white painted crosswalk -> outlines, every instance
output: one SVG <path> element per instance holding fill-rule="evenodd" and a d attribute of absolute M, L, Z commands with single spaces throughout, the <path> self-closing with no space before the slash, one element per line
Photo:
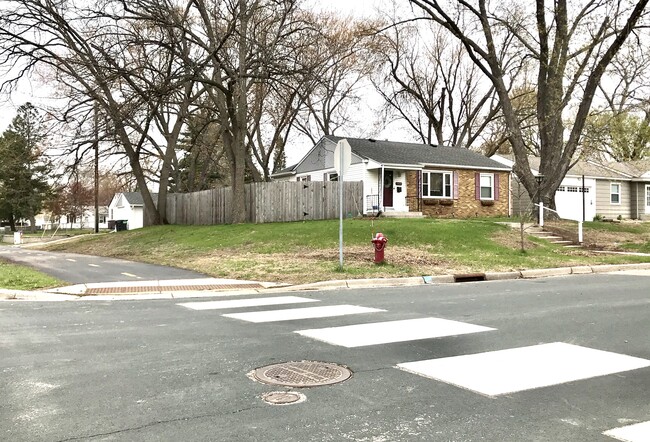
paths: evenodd
<path fill-rule="evenodd" d="M 557 342 L 546 344 L 460 356 L 426 360 L 399 364 L 398 368 L 426 377 L 438 380 L 490 396 L 495 396 L 586 379 L 650 366 L 649 360 Z"/>
<path fill-rule="evenodd" d="M 318 300 L 307 298 L 292 296 L 283 296 L 281 297 L 274 297 L 262 298 L 229 300 L 217 301 L 179 303 L 178 305 L 194 310 L 207 310 L 226 309 L 264 306 L 318 302 Z"/>
<path fill-rule="evenodd" d="M 285 321 L 320 318 L 379 312 L 382 312 L 386 310 L 350 305 L 336 305 L 330 306 L 290 309 L 266 311 L 228 314 L 222 316 L 257 323 Z"/>
<path fill-rule="evenodd" d="M 397 369 L 438 382 L 442 382 L 487 396 L 493 397 L 546 387 L 650 367 L 650 360 L 561 342 L 554 342 L 523 347 L 463 355 L 399 363 L 395 365 Z M 340 326 L 294 330 L 298 335 L 332 345 L 350 348 L 377 346 L 388 344 L 475 334 L 497 330 L 490 327 L 441 318 L 430 317 L 376 322 L 367 322 L 365 315 L 362 323 Z M 296 304 L 293 308 L 274 310 L 248 311 L 220 314 L 224 317 L 254 323 L 268 323 L 306 319 L 329 318 L 387 312 L 383 309 L 353 305 L 328 305 L 313 307 L 302 307 L 298 304 L 321 302 L 315 299 L 293 296 L 279 296 L 245 299 L 179 303 L 178 305 L 191 310 L 218 310 Z M 650 442 L 650 421 L 604 431 L 603 435 L 622 441 L 633 442 Z"/>
<path fill-rule="evenodd" d="M 347 326 L 305 330 L 300 330 L 295 333 L 335 345 L 343 346 L 349 348 L 417 340 L 435 338 L 496 330 L 495 329 L 461 322 L 435 318 L 420 318 L 416 319 L 352 325 Z"/>
<path fill-rule="evenodd" d="M 609 430 L 603 433 L 604 435 L 626 442 L 650 442 L 650 421 L 648 421 Z"/>

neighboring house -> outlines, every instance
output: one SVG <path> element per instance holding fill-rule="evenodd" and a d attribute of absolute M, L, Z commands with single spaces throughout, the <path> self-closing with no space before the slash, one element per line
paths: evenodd
<path fill-rule="evenodd" d="M 511 168 L 467 149 L 368 139 L 346 138 L 351 146 L 352 156 L 351 164 L 343 179 L 347 181 L 363 181 L 363 214 L 382 212 L 388 215 L 404 215 L 409 212 L 438 217 L 508 216 L 510 205 L 508 188 Z M 333 153 L 336 145 L 343 137 L 325 136 L 295 165 L 273 175 L 275 180 L 310 181 L 334 181 L 338 179 L 333 163 Z"/>
<path fill-rule="evenodd" d="M 615 162 L 601 163 L 591 160 L 580 160 L 570 168 L 558 189 L 555 196 L 556 210 L 561 218 L 579 221 L 592 221 L 597 215 L 612 219 L 617 217 L 639 219 L 650 219 L 650 160 L 624 163 Z M 515 177 L 512 181 L 512 189 L 513 213 L 517 214 L 529 211 L 532 207 L 531 201 L 527 192 Z M 529 164 L 534 175 L 538 175 L 540 161 L 539 157 L 529 157 Z M 495 155 L 491 158 L 508 166 L 514 165 L 512 157 Z"/>
<path fill-rule="evenodd" d="M 121 193 L 116 193 L 108 206 L 109 212 L 109 220 L 117 221 L 120 220 L 126 220 L 128 230 L 142 228 L 144 224 L 144 205 L 143 198 L 140 192 L 125 192 Z M 156 200 L 158 195 L 152 192 L 152 197 Z"/>
<path fill-rule="evenodd" d="M 59 217 L 54 217 L 48 213 L 40 213 L 35 218 L 35 223 L 38 228 L 50 230 L 58 228 L 81 229 L 94 229 L 95 225 L 95 210 L 94 206 L 83 206 L 83 213 L 80 217 L 71 215 L 63 215 Z M 99 206 L 99 228 L 104 229 L 108 227 L 107 220 L 108 210 L 108 206 Z"/>

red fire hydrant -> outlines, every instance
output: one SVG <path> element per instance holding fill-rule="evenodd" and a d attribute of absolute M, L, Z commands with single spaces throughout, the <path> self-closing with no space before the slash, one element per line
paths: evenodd
<path fill-rule="evenodd" d="M 388 240 L 381 232 L 378 232 L 375 237 L 371 241 L 374 246 L 375 254 L 374 263 L 378 264 L 383 263 L 384 259 L 384 254 L 385 246 Z"/>

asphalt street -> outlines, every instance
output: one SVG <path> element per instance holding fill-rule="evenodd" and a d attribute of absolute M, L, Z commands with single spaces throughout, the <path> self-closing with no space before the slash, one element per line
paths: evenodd
<path fill-rule="evenodd" d="M 649 277 L 631 274 L 597 274 L 535 279 L 359 290 L 235 296 L 205 299 L 141 301 L 0 302 L 0 440 L 15 441 L 138 440 L 251 441 L 616 441 L 604 432 L 650 421 L 650 302 Z M 264 384 L 249 378 L 250 371 L 269 364 L 305 360 L 343 364 L 354 372 L 350 380 L 332 385 L 295 389 Z M 280 406 L 263 403 L 261 395 L 275 391 L 299 391 L 307 398 L 301 403 Z M 417 374 L 420 361 L 428 361 L 434 374 Z M 427 338 L 407 338 L 412 331 L 433 335 Z M 358 334 L 359 327 L 373 324 L 372 333 Z M 410 327 L 419 321 L 431 321 L 431 327 Z M 386 342 L 399 335 L 403 342 Z"/>
<path fill-rule="evenodd" d="M 166 280 L 206 278 L 206 275 L 191 271 L 168 267 L 109 258 L 57 252 L 49 252 L 12 246 L 0 247 L 0 257 L 16 263 L 26 265 L 64 281 L 74 284 L 147 280 Z"/>

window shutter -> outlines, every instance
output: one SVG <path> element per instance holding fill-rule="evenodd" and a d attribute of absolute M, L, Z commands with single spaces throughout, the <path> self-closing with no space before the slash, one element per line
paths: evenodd
<path fill-rule="evenodd" d="M 476 200 L 480 200 L 480 173 L 476 172 L 478 173 L 475 173 L 475 198 Z"/>
<path fill-rule="evenodd" d="M 453 171 L 453 199 L 458 201 L 459 197 L 459 175 L 458 171 Z"/>
<path fill-rule="evenodd" d="M 417 173 L 417 186 L 418 198 L 420 198 L 420 200 L 423 196 L 423 181 L 422 177 L 423 173 L 420 169 Z"/>
<path fill-rule="evenodd" d="M 495 173 L 493 183 L 494 181 L 494 200 L 497 201 L 499 200 L 500 192 L 499 193 L 500 181 L 500 177 L 499 173 Z"/>

